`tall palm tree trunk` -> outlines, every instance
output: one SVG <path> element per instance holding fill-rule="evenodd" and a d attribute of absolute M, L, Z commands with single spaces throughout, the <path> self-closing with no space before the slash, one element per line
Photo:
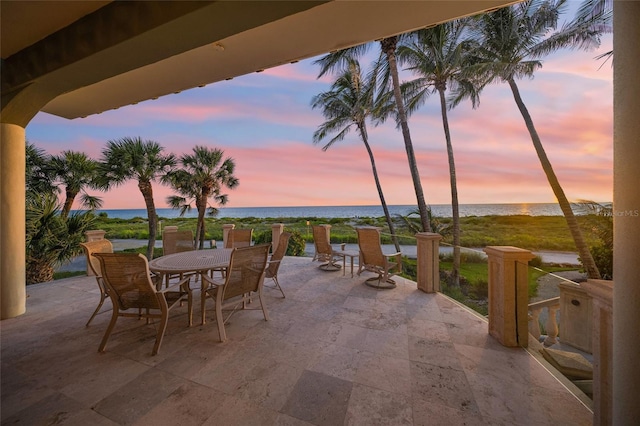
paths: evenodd
<path fill-rule="evenodd" d="M 145 203 L 148 216 L 148 224 L 149 236 L 146 256 L 148 260 L 152 260 L 155 246 L 157 227 L 157 216 L 153 196 L 152 186 L 150 182 L 146 181 L 139 181 L 138 186 L 143 196 Z"/>
<path fill-rule="evenodd" d="M 522 99 L 518 88 L 514 79 L 509 77 L 508 82 L 513 94 L 516 103 L 522 115 L 532 140 L 533 144 L 550 185 L 557 199 L 577 248 L 578 253 L 590 279 L 602 279 L 599 271 L 584 239 L 576 218 L 572 210 L 569 202 L 557 178 L 540 140 L 530 115 Z"/>
<path fill-rule="evenodd" d="M 76 196 L 77 192 L 72 191 L 67 188 L 65 191 L 65 200 L 61 213 L 61 217 L 65 219 L 67 218 L 69 214 Z"/>
<path fill-rule="evenodd" d="M 26 283 L 31 284 L 47 282 L 53 281 L 54 275 L 54 269 L 49 259 L 28 257 L 26 263 L 26 268 L 25 275 Z"/>
<path fill-rule="evenodd" d="M 200 250 L 204 248 L 205 224 L 205 218 L 207 199 L 207 195 L 201 195 L 201 198 L 197 200 L 197 209 L 198 213 L 197 226 L 195 236 L 196 240 L 195 243 L 195 247 Z"/>
<path fill-rule="evenodd" d="M 456 286 L 459 286 L 460 252 L 460 229 L 459 208 L 457 188 L 457 183 L 454 156 L 449 127 L 445 95 L 443 87 L 438 87 L 441 105 L 441 111 L 444 131 L 445 135 L 449 166 L 450 174 L 450 181 L 453 222 L 453 265 L 451 279 L 451 283 Z"/>
<path fill-rule="evenodd" d="M 384 197 L 375 162 L 373 153 L 368 142 L 368 135 L 364 123 L 359 123 L 358 126 L 364 144 L 370 159 L 373 174 L 376 186 L 381 203 L 393 242 L 397 252 L 401 252 L 395 229 Z"/>
<path fill-rule="evenodd" d="M 397 37 L 386 38 L 380 41 L 382 50 L 387 57 L 393 83 L 393 91 L 404 141 L 418 205 L 421 220 L 422 230 L 425 232 L 431 232 L 431 228 L 429 218 L 429 212 L 425 200 L 414 151 L 409 130 L 406 113 L 401 93 L 395 51 L 396 51 Z"/>

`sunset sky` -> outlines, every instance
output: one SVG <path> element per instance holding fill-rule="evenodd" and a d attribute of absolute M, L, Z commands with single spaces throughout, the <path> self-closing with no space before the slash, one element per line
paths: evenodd
<path fill-rule="evenodd" d="M 83 151 L 97 160 L 107 140 L 137 136 L 160 143 L 167 151 L 180 155 L 199 145 L 222 149 L 235 163 L 240 185 L 229 193 L 228 207 L 344 205 L 379 205 L 368 156 L 358 134 L 354 132 L 325 152 L 312 144 L 312 133 L 324 121 L 320 110 L 311 110 L 310 103 L 312 96 L 329 89 L 332 77 L 316 79 L 319 69 L 312 59 L 307 60 L 141 103 L 81 119 L 68 120 L 40 112 L 26 128 L 27 140 L 51 154 L 67 150 Z M 612 39 L 607 35 L 598 51 L 580 52 L 563 51 L 547 58 L 533 80 L 519 80 L 519 87 L 558 177 L 570 201 L 585 199 L 604 202 L 612 199 L 613 94 L 611 64 L 593 59 L 598 54 L 611 49 Z M 488 203 L 556 202 L 508 86 L 502 84 L 488 87 L 482 92 L 480 108 L 473 110 L 467 103 L 448 113 L 456 164 L 460 204 Z M 439 101 L 435 96 L 408 120 L 427 204 L 450 204 L 449 174 Z M 392 121 L 376 128 L 369 126 L 369 135 L 387 204 L 416 204 L 415 197 L 402 137 Z M 103 209 L 144 208 L 144 201 L 134 181 L 105 193 L 91 192 L 103 197 Z M 165 200 L 172 190 L 157 183 L 153 190 L 157 208 L 167 207 Z"/>

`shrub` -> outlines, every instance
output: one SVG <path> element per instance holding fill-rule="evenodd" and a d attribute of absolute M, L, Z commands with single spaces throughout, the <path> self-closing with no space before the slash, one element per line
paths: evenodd
<path fill-rule="evenodd" d="M 534 258 L 529 261 L 529 266 L 534 267 L 540 268 L 542 265 L 542 259 L 540 256 L 536 255 Z"/>
<path fill-rule="evenodd" d="M 303 256 L 305 252 L 305 247 L 306 243 L 304 238 L 301 233 L 295 230 L 286 230 L 291 233 L 291 237 L 290 237 L 286 255 L 291 256 Z"/>
<path fill-rule="evenodd" d="M 296 230 L 292 230 L 285 228 L 285 232 L 290 232 L 291 234 L 288 245 L 286 255 L 289 256 L 303 256 L 305 251 L 305 241 L 301 234 Z M 270 243 L 272 238 L 272 233 L 269 231 L 263 231 L 261 232 L 254 233 L 254 237 L 253 239 L 256 244 Z"/>
<path fill-rule="evenodd" d="M 484 299 L 488 298 L 488 280 L 482 279 L 478 279 L 470 283 L 469 296 L 475 299 Z"/>
<path fill-rule="evenodd" d="M 613 278 L 613 250 L 612 246 L 607 246 L 600 244 L 602 245 L 591 246 L 591 253 L 603 279 L 612 280 Z"/>

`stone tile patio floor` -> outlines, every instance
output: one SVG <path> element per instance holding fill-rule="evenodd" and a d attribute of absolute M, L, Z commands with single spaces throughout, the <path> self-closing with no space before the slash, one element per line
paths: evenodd
<path fill-rule="evenodd" d="M 426 294 L 417 290 L 414 282 L 399 278 L 395 290 L 379 291 L 362 284 L 369 274 L 351 278 L 349 273 L 320 271 L 311 259 L 286 257 L 280 270 L 280 281 L 287 295 L 284 300 L 277 291 L 266 289 L 271 321 L 265 323 L 259 310 L 234 314 L 227 328 L 228 342 L 218 342 L 217 326 L 212 317 L 212 301 L 208 301 L 208 323 L 187 328 L 186 307 L 174 309 L 159 355 L 151 357 L 156 325 L 121 317 L 103 355 L 96 351 L 111 314 L 105 307 L 88 328 L 84 325 L 99 299 L 94 277 L 78 277 L 28 287 L 27 314 L 1 322 L 1 424 L 136 425 L 485 425 L 591 425 L 593 413 L 525 349 L 503 347 L 487 334 L 487 321 L 441 294 Z M 197 302 L 194 318 L 200 314 Z"/>

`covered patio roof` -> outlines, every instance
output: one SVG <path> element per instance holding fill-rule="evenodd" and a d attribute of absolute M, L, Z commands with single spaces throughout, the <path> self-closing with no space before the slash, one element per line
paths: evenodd
<path fill-rule="evenodd" d="M 46 112 L 66 118 L 77 118 L 257 71 L 385 37 L 510 4 L 513 0 L 485 0 L 481 1 L 282 1 L 206 1 L 184 2 L 148 1 L 138 2 L 71 2 L 65 1 L 1 2 L 3 71 L 2 80 L 3 110 L 12 97 L 30 93 L 28 86 L 55 94 L 41 109 Z"/>

